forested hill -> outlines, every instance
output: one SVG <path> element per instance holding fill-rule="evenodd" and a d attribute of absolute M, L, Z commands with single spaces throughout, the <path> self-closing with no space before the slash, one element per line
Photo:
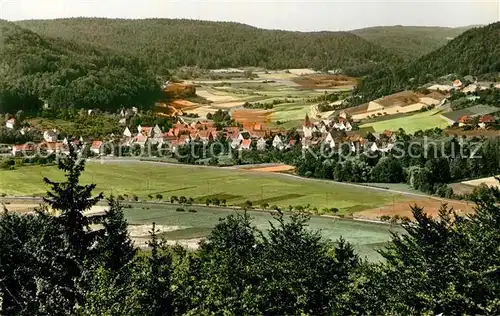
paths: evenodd
<path fill-rule="evenodd" d="M 151 62 L 159 74 L 174 67 L 198 65 L 203 68 L 215 69 L 228 67 L 257 66 L 273 69 L 300 68 L 306 67 L 320 69 L 328 67 L 332 69 L 338 68 L 351 71 L 353 74 L 369 72 L 380 64 L 392 63 L 400 58 L 386 50 L 351 33 L 345 32 L 322 32 L 308 33 L 261 29 L 238 23 L 205 21 L 178 19 L 155 19 L 137 20 L 90 18 L 76 18 L 74 19 L 42 20 L 21 21 L 17 24 L 41 34 L 105 46 L 116 51 L 130 52 Z"/>
<path fill-rule="evenodd" d="M 441 27 L 393 26 L 383 26 L 379 27 L 372 27 L 350 31 L 373 43 L 381 46 L 391 51 L 397 52 L 407 60 L 413 60 L 431 52 L 447 44 L 452 39 L 458 36 L 467 30 L 472 28 L 472 26 L 455 28 Z"/>
<path fill-rule="evenodd" d="M 404 67 L 393 69 L 389 67 L 379 71 L 365 78 L 355 91 L 360 97 L 359 102 L 367 101 L 402 90 L 411 89 L 430 82 L 442 76 L 453 74 L 457 77 L 469 75 L 483 77 L 490 79 L 498 78 L 500 70 L 500 22 L 483 27 L 475 28 L 467 31 L 438 50 L 426 55 Z"/>
<path fill-rule="evenodd" d="M 38 111 L 42 100 L 48 101 L 51 106 L 58 107 L 64 107 L 71 105 L 77 108 L 100 108 L 106 110 L 114 110 L 123 105 L 147 106 L 154 101 L 160 90 L 158 83 L 153 75 L 148 73 L 146 64 L 136 58 L 116 54 L 107 49 L 96 48 L 90 45 L 73 42 L 41 36 L 31 31 L 22 28 L 10 22 L 0 20 L 0 33 L 2 37 L 0 43 L 0 113 L 13 113 L 20 109 L 27 111 Z"/>

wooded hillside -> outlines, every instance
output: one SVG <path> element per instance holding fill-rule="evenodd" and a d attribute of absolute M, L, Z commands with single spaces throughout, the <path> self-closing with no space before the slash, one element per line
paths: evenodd
<path fill-rule="evenodd" d="M 453 74 L 457 77 L 469 75 L 483 77 L 490 79 L 498 78 L 500 70 L 500 22 L 483 27 L 471 29 L 450 42 L 445 46 L 411 63 L 406 67 L 393 68 L 388 67 L 369 76 L 359 85 L 356 93 L 362 97 L 357 101 L 362 102 L 370 100 L 402 90 L 411 89 L 430 82 L 442 76 Z"/>
<path fill-rule="evenodd" d="M 450 41 L 472 27 L 449 28 L 447 27 L 428 27 L 406 26 L 383 26 L 379 27 L 373 27 L 355 30 L 351 32 L 375 44 L 385 48 L 390 51 L 398 53 L 407 60 L 412 60 L 422 56 L 442 47 Z"/>
<path fill-rule="evenodd" d="M 382 63 L 391 64 L 400 58 L 382 48 L 348 32 L 322 32 L 308 33 L 261 29 L 238 23 L 169 19 L 125 20 L 127 19 L 76 18 L 76 19 L 40 20 L 18 22 L 18 25 L 28 28 L 40 34 L 104 46 L 120 52 L 129 52 L 152 63 L 157 73 L 164 73 L 169 69 L 181 66 L 198 66 L 211 69 L 230 67 L 257 66 L 273 69 L 300 68 L 333 69 L 344 69 L 355 75 L 368 73 Z"/>
<path fill-rule="evenodd" d="M 6 21 L 0 21 L 0 33 L 2 37 L 0 44 L 0 113 L 14 113 L 20 109 L 30 112 L 37 111 L 41 105 L 41 100 L 47 101 L 52 107 L 66 107 L 72 105 L 76 108 L 99 108 L 105 110 L 113 110 L 123 106 L 148 106 L 154 101 L 160 90 L 154 76 L 148 72 L 146 64 L 136 58 L 117 54 L 107 49 L 96 48 L 90 45 L 45 37 Z"/>

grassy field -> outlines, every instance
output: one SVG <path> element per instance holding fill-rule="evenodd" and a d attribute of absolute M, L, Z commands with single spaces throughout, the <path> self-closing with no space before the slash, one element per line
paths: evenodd
<path fill-rule="evenodd" d="M 441 128 L 445 128 L 448 126 L 448 122 L 443 118 L 441 116 L 437 110 L 431 110 L 433 111 L 428 111 L 414 114 L 414 115 L 391 119 L 368 123 L 360 126 L 361 128 L 370 126 L 374 128 L 376 132 L 382 132 L 385 130 L 395 131 L 402 127 L 407 133 L 413 133 L 419 130 L 424 130 L 433 128 L 437 127 Z"/>
<path fill-rule="evenodd" d="M 148 195 L 162 194 L 166 198 L 174 195 L 196 198 L 200 201 L 204 201 L 208 198 L 226 199 L 229 205 L 242 205 L 248 200 L 252 201 L 254 205 L 260 205 L 264 203 L 281 206 L 310 204 L 319 208 L 334 207 L 347 214 L 392 203 L 393 199 L 404 200 L 405 198 L 399 195 L 394 196 L 390 193 L 353 187 L 332 183 L 307 179 L 299 179 L 271 173 L 261 173 L 241 170 L 187 166 L 170 166 L 158 164 L 110 163 L 103 164 L 95 162 L 87 164 L 86 169 L 82 176 L 82 183 L 97 183 L 97 189 L 107 194 L 121 195 L 125 194 L 138 196 L 146 200 Z M 63 175 L 56 167 L 28 166 L 16 170 L 0 171 L 0 193 L 24 196 L 43 195 L 47 189 L 42 180 L 44 176 L 54 180 L 61 180 Z"/>
<path fill-rule="evenodd" d="M 182 229 L 163 233 L 164 237 L 171 240 L 202 238 L 208 235 L 212 229 L 219 221 L 219 219 L 235 213 L 241 213 L 241 211 L 204 207 L 193 207 L 198 213 L 182 212 L 176 212 L 174 206 L 164 205 L 142 204 L 130 209 L 125 209 L 125 215 L 130 225 L 148 225 L 154 222 L 158 225 L 183 227 Z M 362 257 L 366 257 L 370 260 L 378 260 L 381 258 L 375 250 L 383 247 L 390 238 L 390 226 L 349 220 L 335 220 L 330 218 L 312 217 L 309 223 L 310 228 L 314 230 L 320 230 L 322 235 L 326 238 L 334 241 L 342 236 L 351 243 Z M 254 221 L 255 226 L 265 232 L 269 227 L 269 222 L 274 220 L 268 212 L 248 212 Z"/>

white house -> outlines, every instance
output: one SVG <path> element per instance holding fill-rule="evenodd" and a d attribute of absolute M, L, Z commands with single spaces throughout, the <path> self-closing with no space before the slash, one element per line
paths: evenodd
<path fill-rule="evenodd" d="M 15 118 L 10 118 L 12 119 L 7 120 L 5 124 L 6 128 L 10 129 L 14 129 L 16 122 Z"/>
<path fill-rule="evenodd" d="M 56 142 L 57 140 L 57 135 L 54 131 L 50 131 L 44 131 L 43 136 L 44 140 L 49 143 Z"/>
<path fill-rule="evenodd" d="M 347 117 L 347 115 L 345 111 L 341 111 L 343 112 L 340 112 L 339 117 L 342 117 L 340 118 L 346 119 Z"/>
<path fill-rule="evenodd" d="M 266 148 L 266 140 L 262 137 L 257 140 L 257 150 L 265 150 Z"/>
<path fill-rule="evenodd" d="M 348 132 L 352 130 L 352 125 L 348 122 L 346 122 L 345 126 L 345 130 Z"/>
<path fill-rule="evenodd" d="M 158 138 L 162 136 L 163 135 L 163 131 L 161 129 L 158 125 L 155 125 L 153 129 L 152 128 L 151 137 L 153 137 Z"/>
<path fill-rule="evenodd" d="M 284 146 L 283 142 L 280 136 L 278 135 L 276 135 L 273 140 L 272 145 L 273 147 L 281 150 Z"/>
<path fill-rule="evenodd" d="M 336 122 L 333 127 L 334 129 L 341 130 L 345 130 L 346 128 L 346 127 L 343 122 Z"/>
<path fill-rule="evenodd" d="M 132 134 L 129 128 L 127 127 L 126 127 L 123 133 L 123 136 L 126 137 L 131 138 L 132 136 Z"/>
<path fill-rule="evenodd" d="M 119 124 L 122 125 L 126 125 L 126 118 L 122 118 L 119 120 Z"/>
<path fill-rule="evenodd" d="M 233 139 L 232 138 L 231 147 L 231 148 L 235 149 L 239 147 L 239 146 L 242 141 L 243 140 L 238 137 Z"/>
<path fill-rule="evenodd" d="M 335 146 L 335 141 L 331 134 L 332 133 L 328 133 L 326 137 L 324 142 L 330 146 L 332 148 L 336 147 Z"/>

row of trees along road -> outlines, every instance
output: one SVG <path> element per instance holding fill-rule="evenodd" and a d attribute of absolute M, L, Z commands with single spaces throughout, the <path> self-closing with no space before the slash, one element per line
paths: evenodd
<path fill-rule="evenodd" d="M 349 243 L 342 239 L 332 243 L 307 227 L 307 217 L 299 214 L 288 216 L 277 213 L 269 231 L 265 234 L 257 229 L 248 214 L 230 216 L 221 220 L 197 251 L 189 251 L 180 246 L 167 246 L 153 225 L 148 252 L 137 250 L 130 239 L 121 206 L 114 198 L 109 199 L 109 210 L 102 215 L 83 216 L 85 212 L 103 198 L 102 194 L 92 195 L 96 185 L 80 185 L 79 178 L 85 167 L 72 149 L 70 155 L 59 162 L 59 168 L 67 175 L 64 182 L 56 182 L 45 179 L 50 188 L 45 201 L 59 216 L 49 215 L 43 207 L 33 214 L 2 213 L 0 219 L 0 289 L 2 314 L 9 315 L 356 315 L 434 315 L 442 312 L 448 315 L 494 315 L 500 313 L 500 236 L 498 232 L 500 220 L 500 193 L 498 189 L 483 190 L 477 198 L 477 212 L 469 216 L 458 216 L 444 205 L 438 218 L 430 218 L 417 206 L 412 207 L 415 222 L 404 224 L 405 234 L 394 234 L 387 248 L 380 252 L 386 260 L 376 263 L 368 262 L 357 256 Z M 89 229 L 96 223 L 100 228 Z"/>

